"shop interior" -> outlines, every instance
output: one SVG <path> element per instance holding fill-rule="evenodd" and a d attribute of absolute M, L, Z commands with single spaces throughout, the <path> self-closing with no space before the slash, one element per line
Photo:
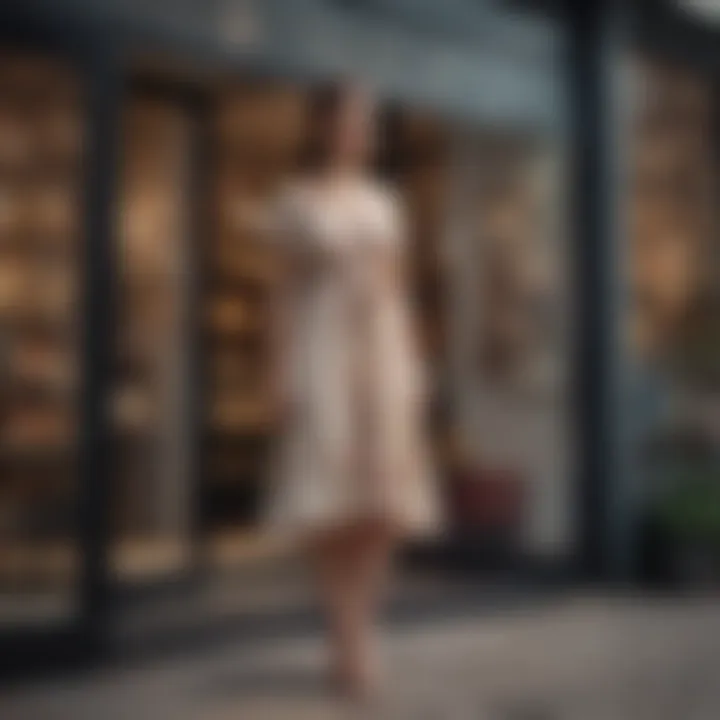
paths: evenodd
<path fill-rule="evenodd" d="M 660 362 L 684 343 L 683 330 L 688 330 L 688 322 L 709 299 L 708 293 L 717 284 L 717 252 L 713 237 L 716 226 L 715 200 L 717 177 L 714 92 L 709 79 L 687 69 L 636 57 L 635 64 L 638 81 L 642 86 L 645 102 L 635 115 L 633 127 L 632 181 L 634 185 L 633 201 L 629 209 L 633 242 L 631 264 L 635 293 L 629 338 L 636 356 L 648 363 Z"/>
<path fill-rule="evenodd" d="M 711 80 L 686 68 L 637 57 L 636 68 L 646 101 L 635 117 L 632 166 L 633 200 L 629 207 L 632 227 L 631 265 L 634 293 L 628 336 L 633 360 L 652 381 L 648 401 L 638 406 L 640 490 L 648 528 L 656 521 L 664 533 L 671 526 L 669 547 L 674 548 L 684 534 L 700 536 L 701 523 L 685 526 L 684 507 L 716 508 L 720 462 L 718 425 L 720 376 L 718 334 L 720 315 L 717 195 L 718 185 L 717 89 Z M 655 582 L 674 565 L 667 551 L 647 529 L 642 554 L 642 572 Z M 659 506 L 668 506 L 667 518 L 656 519 Z"/>
<path fill-rule="evenodd" d="M 0 341 L 2 361 L 0 427 L 0 617 L 11 624 L 65 616 L 73 612 L 79 560 L 74 519 L 78 490 L 79 291 L 83 213 L 82 197 L 83 119 L 81 89 L 70 71 L 40 57 L 4 57 L 0 73 Z"/>

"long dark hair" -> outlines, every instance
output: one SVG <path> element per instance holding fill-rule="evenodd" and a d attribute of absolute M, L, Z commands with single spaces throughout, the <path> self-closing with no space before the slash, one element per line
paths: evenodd
<path fill-rule="evenodd" d="M 314 173 L 320 171 L 326 167 L 331 158 L 332 149 L 330 134 L 331 127 L 351 90 L 347 83 L 340 81 L 332 81 L 314 88 L 310 92 L 307 103 L 307 110 L 305 120 L 305 139 L 298 156 L 298 170 L 302 173 Z"/>
<path fill-rule="evenodd" d="M 303 174 L 312 174 L 323 170 L 331 160 L 332 148 L 331 132 L 332 126 L 343 104 L 358 86 L 355 81 L 345 79 L 326 82 L 310 90 L 307 103 L 305 139 L 298 155 L 297 170 Z M 396 121 L 396 111 L 379 108 L 375 125 L 377 138 L 367 164 L 370 171 L 383 177 L 392 176 L 396 163 L 396 149 L 394 140 Z"/>

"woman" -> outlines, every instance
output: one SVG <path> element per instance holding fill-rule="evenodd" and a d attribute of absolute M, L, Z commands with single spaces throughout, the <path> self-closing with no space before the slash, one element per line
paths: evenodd
<path fill-rule="evenodd" d="M 331 632 L 334 676 L 345 692 L 365 696 L 378 680 L 371 639 L 378 602 L 395 545 L 405 534 L 428 531 L 436 523 L 436 503 L 427 471 L 422 427 L 423 384 L 418 352 L 412 337 L 411 313 L 404 272 L 405 237 L 397 203 L 370 176 L 368 169 L 375 149 L 374 109 L 368 95 L 351 84 L 338 84 L 320 89 L 311 99 L 309 125 L 311 131 L 298 175 L 280 195 L 273 223 L 281 250 L 284 270 L 275 301 L 279 397 L 285 427 L 279 455 L 280 467 L 269 511 L 274 528 L 295 533 L 305 545 L 315 568 Z"/>

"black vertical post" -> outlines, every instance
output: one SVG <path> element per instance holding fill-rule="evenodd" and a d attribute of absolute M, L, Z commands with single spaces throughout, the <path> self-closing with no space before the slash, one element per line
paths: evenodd
<path fill-rule="evenodd" d="M 710 123 L 711 145 L 713 155 L 712 168 L 712 191 L 714 200 L 720 195 L 720 78 L 714 74 L 712 82 L 711 119 Z M 720 280 L 720 245 L 714 236 L 711 240 L 711 261 L 713 265 L 712 269 L 713 277 Z M 712 221 L 713 233 L 717 232 L 717 228 L 720 228 L 720 207 L 715 206 Z"/>
<path fill-rule="evenodd" d="M 625 57 L 630 48 L 623 44 L 624 21 L 622 3 L 611 0 L 591 0 L 581 3 L 569 3 L 566 17 L 568 33 L 567 73 L 570 102 L 571 160 L 570 189 L 578 306 L 576 407 L 579 420 L 579 477 L 580 569 L 591 578 L 607 578 L 624 574 L 627 569 L 630 511 L 624 488 L 627 478 L 623 401 L 624 349 L 621 339 L 625 296 L 625 217 L 622 206 L 628 191 L 623 185 L 626 100 L 617 91 Z"/>
<path fill-rule="evenodd" d="M 188 315 L 191 328 L 190 368 L 188 374 L 190 382 L 190 398 L 188 404 L 190 415 L 190 436 L 193 442 L 191 453 L 192 512 L 190 538 L 192 545 L 193 571 L 196 576 L 206 572 L 207 566 L 204 543 L 206 539 L 205 509 L 206 505 L 205 479 L 209 449 L 207 414 L 209 391 L 207 359 L 208 341 L 202 320 L 208 296 L 211 270 L 207 247 L 215 231 L 212 196 L 214 164 L 213 114 L 215 97 L 201 93 L 193 104 L 194 130 L 193 138 L 191 231 L 189 235 L 191 266 Z"/>
<path fill-rule="evenodd" d="M 111 48 L 92 43 L 85 56 L 86 100 L 87 111 L 84 185 L 85 193 L 86 222 L 84 244 L 85 252 L 82 270 L 83 292 L 83 342 L 81 373 L 82 383 L 80 414 L 81 439 L 80 458 L 80 541 L 83 560 L 80 592 L 83 632 L 92 649 L 100 650 L 107 629 L 109 604 L 108 546 L 110 535 L 111 438 L 109 393 L 111 380 L 115 321 L 114 312 L 116 266 L 114 262 L 116 218 L 116 185 L 118 174 L 119 129 L 122 85 L 119 62 Z"/>

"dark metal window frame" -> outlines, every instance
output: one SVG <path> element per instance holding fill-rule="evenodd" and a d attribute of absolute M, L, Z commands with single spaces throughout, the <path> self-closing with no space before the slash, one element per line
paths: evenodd
<path fill-rule="evenodd" d="M 192 268 L 187 295 L 183 298 L 190 324 L 190 333 L 186 348 L 189 358 L 188 372 L 190 385 L 188 403 L 190 410 L 190 468 L 189 473 L 191 508 L 189 544 L 191 556 L 188 566 L 168 577 L 130 584 L 119 584 L 116 578 L 107 577 L 114 602 L 125 605 L 151 600 L 166 593 L 182 592 L 197 587 L 206 569 L 204 565 L 201 503 L 207 383 L 205 378 L 202 330 L 203 300 L 206 291 L 205 252 L 203 246 L 213 220 L 212 207 L 209 206 L 211 177 L 211 113 L 213 98 L 205 83 L 179 79 L 149 70 L 135 70 L 131 67 L 127 73 L 125 100 L 144 99 L 167 101 L 185 112 L 192 123 L 191 152 L 189 230 L 186 240 Z M 115 379 L 112 375 L 108 380 L 112 388 Z M 121 118 L 125 107 L 119 107 L 118 111 Z M 112 544 L 113 537 L 108 534 L 107 543 Z M 116 336 L 112 337 L 114 352 Z"/>
<path fill-rule="evenodd" d="M 612 219 L 617 209 L 617 149 L 610 138 L 628 130 L 621 126 L 607 89 L 607 63 L 621 60 L 621 54 L 636 51 L 692 69 L 717 82 L 720 72 L 720 22 L 715 26 L 677 8 L 672 0 L 639 0 L 627 5 L 619 0 L 598 0 L 555 15 L 564 23 L 567 36 L 566 72 L 570 113 L 573 231 L 580 314 L 577 363 L 577 397 L 580 426 L 580 473 L 577 498 L 582 540 L 578 560 L 581 572 L 593 578 L 627 580 L 637 576 L 636 520 L 621 482 L 630 479 L 616 476 L 629 439 L 616 432 L 622 420 L 616 399 L 619 378 L 613 324 L 618 322 L 620 284 L 614 266 L 617 259 L 612 248 L 615 230 Z M 618 25 L 622 26 L 621 45 L 608 37 Z M 535 9 L 552 10 L 547 2 L 533 2 Z M 613 60 L 607 53 L 618 53 Z"/>

